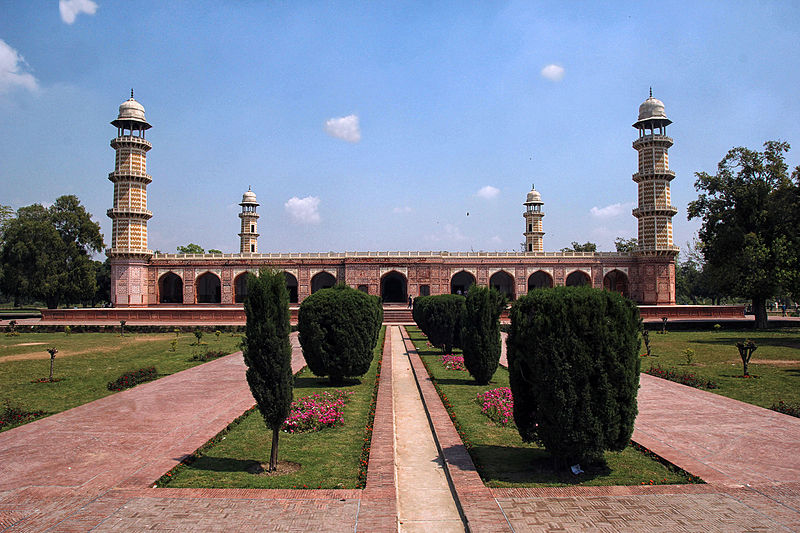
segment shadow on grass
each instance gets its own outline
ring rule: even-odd
[[[307,376],[302,377],[296,377],[294,383],[295,388],[329,389],[334,388],[346,389],[347,387],[351,387],[359,385],[362,383],[360,379],[354,378],[349,378],[340,383],[332,383],[327,377]]]
[[[581,463],[584,473],[577,475],[572,474],[567,465],[557,464],[549,453],[539,448],[527,448],[491,445],[476,445],[470,451],[474,461],[479,465],[478,469],[485,483],[498,482],[577,485],[601,476],[608,476],[611,472],[605,461],[589,465]]]
[[[468,377],[467,373],[467,377],[463,379],[453,378],[442,378],[436,379],[436,383],[440,385],[470,385],[478,387],[484,387],[487,385],[480,385],[474,380]]]
[[[800,369],[796,368],[791,368],[787,369],[784,369],[784,372],[786,372],[795,376],[800,376]]]
[[[260,461],[254,460],[247,460],[227,458],[222,458],[207,456],[201,456],[186,466],[187,469],[204,471],[225,472],[247,472],[248,468],[251,468],[260,463]],[[264,458],[268,461],[268,457]]]
[[[763,333],[770,333],[769,331],[757,330],[750,330],[746,331],[742,331],[740,336],[711,339],[694,339],[687,341],[691,344],[701,344],[730,346],[733,354],[737,354],[736,347],[736,342],[741,342],[750,337],[760,347],[781,347],[795,349],[800,349],[800,336],[796,337],[766,337],[764,338],[751,336],[754,332]]]

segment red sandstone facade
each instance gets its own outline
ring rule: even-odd
[[[513,253],[503,252],[373,252],[256,254],[256,196],[249,190],[244,199],[240,254],[154,254],[147,249],[146,224],[150,214],[146,209],[146,186],[151,181],[146,172],[146,150],[137,155],[141,160],[137,169],[119,169],[121,140],[143,142],[144,131],[150,128],[144,117],[144,108],[132,98],[120,107],[120,116],[112,124],[118,125],[118,138],[111,142],[118,153],[114,179],[135,182],[140,191],[136,202],[120,210],[115,192],[114,226],[136,222],[145,238],[131,244],[116,239],[108,251],[112,268],[112,302],[115,307],[142,307],[149,308],[204,305],[241,307],[244,296],[246,273],[267,267],[285,271],[292,302],[300,302],[316,290],[341,282],[389,301],[406,301],[409,296],[463,292],[472,283],[496,287],[513,299],[525,294],[533,288],[584,284],[621,292],[641,305],[675,305],[675,256],[678,249],[673,246],[671,220],[676,211],[669,203],[669,184],[675,173],[668,170],[667,150],[673,141],[666,137],[667,120],[663,104],[650,96],[640,107],[637,127],[640,136],[632,145],[639,153],[639,168],[633,179],[639,186],[639,206],[633,213],[639,220],[639,249],[632,253],[554,253],[541,251],[541,196],[535,190],[530,192],[525,206],[536,204],[536,220],[529,220],[531,213],[525,213],[526,252]],[[538,242],[531,241],[531,235],[538,236]],[[657,143],[658,153],[652,151]]]

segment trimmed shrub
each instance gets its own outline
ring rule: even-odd
[[[523,441],[542,444],[559,464],[574,464],[582,461],[595,462],[601,460],[604,450],[621,450],[626,447],[632,434],[637,411],[636,399],[639,381],[639,313],[634,303],[614,292],[584,287],[558,287],[550,290],[534,291],[516,301],[511,310],[511,327],[507,343],[510,383],[514,400],[514,419]]]
[[[432,345],[438,347],[445,353],[451,353],[454,347],[461,347],[461,317],[465,304],[465,297],[460,295],[445,294],[418,298],[422,301],[417,313],[420,319],[417,323]]]
[[[293,380],[291,364],[291,357],[289,299],[283,272],[266,269],[261,269],[258,276],[247,275],[247,296],[244,303],[246,315],[246,336],[242,344],[243,357],[247,367],[246,376],[250,390],[267,427],[272,430],[272,440],[269,467],[270,472],[275,471],[277,467],[279,436],[280,429],[289,412],[293,394]]]
[[[499,317],[505,306],[505,297],[496,290],[486,287],[473,285],[470,289],[466,298],[461,323],[461,342],[465,367],[478,384],[488,384],[498,367],[501,354],[501,343]]]
[[[364,293],[340,283],[332,288],[319,290],[304,300],[300,306],[298,314],[298,324],[299,338],[305,360],[310,370],[317,376],[328,376],[333,383],[342,383],[345,377],[361,376],[369,370],[383,318],[383,309],[379,298]]]
[[[107,390],[119,391],[139,385],[138,384],[157,379],[158,375],[155,367],[148,367],[125,373],[115,380],[107,383]]]

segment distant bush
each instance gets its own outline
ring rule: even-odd
[[[796,403],[787,403],[782,400],[779,400],[770,407],[771,410],[792,416],[796,417],[800,417],[800,404]]]
[[[46,413],[40,410],[34,411],[30,411],[18,405],[12,404],[10,400],[6,399],[3,407],[0,411],[0,430],[9,427],[25,423],[45,415]]]
[[[498,367],[501,354],[501,342],[499,318],[501,313],[505,307],[505,297],[496,290],[486,287],[473,285],[470,289],[465,301],[461,319],[461,344],[466,368],[478,384],[488,384]]]
[[[317,376],[327,376],[335,383],[341,383],[345,377],[361,376],[368,371],[373,357],[373,350],[377,341],[383,317],[383,309],[379,298],[341,284],[332,288],[319,290],[304,300],[300,306],[298,314],[298,324],[299,338],[305,360],[310,370]]]
[[[591,463],[602,459],[604,450],[622,450],[628,445],[637,413],[636,399],[639,381],[639,315],[635,304],[614,292],[584,287],[557,287],[546,291],[533,291],[515,302],[511,310],[511,327],[507,342],[507,352],[515,422],[523,441],[541,443],[558,462],[572,464],[587,461]]]
[[[114,381],[108,382],[107,386],[108,390],[119,391],[136,386],[138,384],[157,379],[158,375],[155,367],[150,367],[124,373]]]
[[[412,313],[417,324],[433,346],[440,348],[445,353],[451,353],[454,347],[461,347],[461,319],[465,303],[465,297],[460,295],[444,294],[417,298]]]
[[[218,358],[229,354],[225,352],[220,350],[209,350],[204,352],[193,355],[191,359],[193,361],[201,361],[203,362]]]

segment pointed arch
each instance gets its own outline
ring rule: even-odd
[[[589,275],[585,272],[581,270],[577,269],[569,274],[566,278],[565,285],[568,286],[578,286],[591,285],[591,279]]]
[[[529,276],[527,286],[528,284],[528,290],[529,292],[534,289],[545,288],[552,288],[554,285],[553,277],[547,272],[542,270],[538,270]]]
[[[502,294],[504,294],[508,300],[515,300],[515,281],[513,276],[505,270],[499,270],[490,277],[489,282],[489,287],[497,290]]]
[[[243,303],[247,295],[247,279],[250,274],[248,271],[245,271],[236,276],[234,280],[234,303]]]
[[[385,302],[406,302],[408,297],[407,286],[407,278],[401,273],[395,270],[391,270],[382,276],[380,281],[381,299]]]
[[[159,278],[158,285],[158,299],[159,303],[183,303],[183,282],[182,278],[173,272],[171,271],[164,274]]]
[[[214,273],[207,271],[196,278],[195,283],[196,303],[208,303],[217,304],[221,303],[221,282],[219,277]]]
[[[466,294],[470,286],[476,284],[476,279],[473,274],[465,270],[461,270],[454,274],[451,279],[451,294]]]
[[[613,269],[604,276],[603,285],[605,290],[608,290],[618,292],[627,298],[628,294],[628,278],[626,274],[618,269]]]
[[[328,288],[335,286],[337,281],[335,276],[330,273],[326,271],[321,271],[313,276],[311,279],[311,294],[321,289]]]
[[[287,291],[289,295],[289,303],[298,303],[298,280],[291,272],[283,271],[286,282]]]

